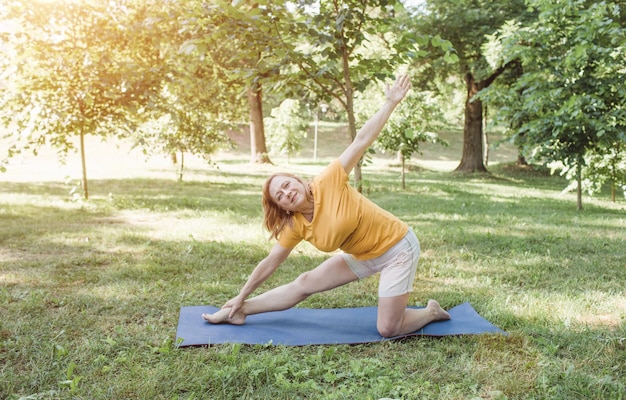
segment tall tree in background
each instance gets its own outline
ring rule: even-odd
[[[417,8],[415,15],[415,27],[419,32],[438,36],[451,42],[459,58],[458,64],[453,65],[442,62],[443,58],[440,49],[435,49],[429,58],[430,76],[435,75],[442,79],[452,75],[461,78],[466,87],[466,97],[464,109],[463,148],[462,159],[455,170],[465,172],[487,172],[483,158],[483,105],[481,99],[476,96],[480,91],[490,86],[494,81],[511,67],[516,65],[517,60],[510,60],[494,67],[490,66],[483,53],[483,46],[488,40],[487,35],[493,34],[507,21],[512,19],[525,20],[529,18],[524,0],[514,0],[501,2],[488,0],[474,0],[444,1],[432,0],[426,2],[422,8]]]
[[[157,67],[159,54],[149,46],[143,47],[137,46],[148,39],[141,23],[143,16],[120,1],[101,2],[97,1],[33,2],[24,0],[12,0],[4,7],[1,19],[11,27],[2,34],[3,47],[9,52],[10,60],[4,66],[10,75],[0,99],[0,118],[8,129],[5,135],[13,143],[9,149],[8,158],[25,150],[36,150],[47,143],[58,149],[61,157],[74,148],[74,137],[78,137],[82,166],[82,187],[85,199],[89,196],[86,165],[86,152],[84,139],[86,135],[99,135],[103,137],[121,132],[132,123],[132,111],[156,90],[161,80]]]

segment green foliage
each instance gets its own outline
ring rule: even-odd
[[[14,0],[2,8],[0,18],[7,26],[2,35],[3,45],[10,57],[2,58],[3,70],[11,76],[0,99],[2,106],[1,118],[7,129],[5,136],[11,138],[7,158],[28,150],[35,152],[44,144],[51,144],[59,149],[61,160],[77,145],[76,136],[97,135],[107,138],[114,136],[134,136],[135,143],[147,153],[169,153],[186,152],[207,157],[220,147],[229,144],[223,132],[240,116],[237,97],[220,75],[220,71],[193,51],[179,51],[189,34],[182,27],[196,1],[180,2],[174,8],[170,2],[118,1],[111,2],[87,1],[36,2],[36,8],[29,2]],[[83,169],[83,189],[87,195],[86,171]],[[0,169],[5,170],[9,160],[3,159]]]
[[[444,145],[447,143],[440,139],[437,132],[448,127],[435,98],[429,92],[413,92],[401,103],[390,119],[383,132],[376,142],[380,147],[387,151],[400,152],[403,158],[408,161],[414,153],[420,153],[420,145],[424,143],[435,143]]]
[[[228,129],[232,128],[241,115],[242,102],[233,93],[233,87],[223,80],[219,68],[209,62],[194,48],[185,45],[191,36],[187,29],[186,22],[194,10],[195,1],[178,2],[175,8],[171,3],[156,2],[151,4],[143,22],[153,33],[152,40],[160,55],[160,67],[164,76],[161,88],[142,109],[141,118],[133,135],[136,145],[143,148],[145,152],[163,154],[188,153],[208,158],[218,149],[228,146],[229,142],[224,132]]]
[[[528,26],[510,26],[501,32],[500,45],[505,59],[520,58],[524,72],[507,94],[493,94],[508,98],[509,105],[502,110],[514,129],[514,139],[521,145],[526,156],[534,159],[560,163],[568,176],[572,177],[581,189],[584,168],[586,177],[600,176],[603,171],[613,175],[605,177],[624,185],[621,175],[609,172],[601,165],[618,165],[624,157],[626,118],[626,89],[623,84],[626,77],[626,59],[622,56],[626,50],[626,30],[620,20],[624,20],[619,7],[611,2],[595,2],[573,1],[559,4],[548,1],[535,1],[530,4],[539,11],[537,22]]]
[[[483,105],[480,98],[475,96],[498,79],[507,78],[516,63],[504,62],[495,65],[489,63],[489,53],[484,50],[484,44],[488,41],[488,37],[499,29],[511,19],[526,20],[529,16],[524,0],[501,2],[478,0],[460,1],[427,1],[422,8],[418,8],[413,22],[414,28],[419,32],[437,35],[450,42],[457,57],[454,61],[447,57],[438,47],[424,46],[427,56],[417,64],[419,72],[419,86],[431,90],[450,87],[449,80],[450,76],[464,84],[465,88],[462,159],[456,170],[466,172],[485,172],[483,144]]]
[[[402,171],[404,175],[404,162],[410,159],[413,154],[421,154],[422,145],[428,143],[432,144],[447,145],[447,142],[439,137],[438,132],[450,126],[445,121],[444,114],[439,104],[440,99],[435,98],[434,93],[412,89],[394,111],[381,133],[370,150],[364,157],[364,164],[367,165],[371,163],[375,149],[384,153],[400,154],[402,158]],[[381,95],[382,91],[377,85],[373,84],[359,99],[357,118],[358,123],[362,124],[374,114],[384,99]]]
[[[601,192],[604,185],[609,185],[611,189],[611,198],[615,202],[617,188],[621,188],[623,196],[626,196],[626,152],[623,148],[626,144],[617,142],[615,147],[604,149],[602,153],[594,152],[587,152],[584,157],[581,172],[581,180],[582,190],[591,195],[597,194]],[[561,174],[569,180],[571,184],[564,190],[573,190],[577,188],[578,182],[576,174],[577,170],[571,166],[556,162],[550,165],[553,170],[560,170]]]
[[[455,76],[470,73],[478,80],[483,80],[489,77],[498,66],[490,65],[483,50],[483,46],[487,41],[489,36],[495,32],[508,21],[514,19],[519,21],[528,19],[530,16],[524,0],[518,0],[503,2],[496,2],[488,0],[463,0],[454,2],[426,1],[423,10],[418,9],[413,23],[418,31],[426,34],[437,35],[451,44],[456,60],[446,59],[446,54],[437,46],[438,42],[431,42],[429,46],[424,46],[424,50],[428,50],[426,59],[430,62],[431,73],[441,76]],[[430,78],[432,74],[425,75]]]
[[[159,81],[158,72],[138,63],[138,57],[146,56],[147,47],[128,48],[129,42],[142,36],[143,32],[114,22],[109,13],[127,13],[125,23],[129,24],[138,15],[119,3],[105,5],[100,2],[41,2],[31,8],[31,2],[15,0],[3,9],[2,20],[10,23],[10,28],[3,34],[3,41],[11,56],[4,64],[12,76],[2,95],[2,118],[16,144],[10,148],[9,155],[48,143],[54,145],[63,153],[73,148],[72,136],[82,133],[107,135],[126,125],[129,109],[149,93]]]
[[[357,131],[354,98],[373,82],[383,81],[398,71],[399,67],[421,56],[419,45],[429,41],[430,36],[418,34],[406,28],[407,14],[400,2],[382,1],[369,2],[358,0],[343,0],[345,1],[298,2],[291,19],[276,21],[282,42],[276,53],[285,56],[281,72],[281,80],[277,87],[286,92],[288,96],[310,98],[312,103],[331,102],[345,111],[350,139],[354,139]],[[354,177],[356,189],[361,190],[361,173],[359,164],[355,169]],[[452,48],[446,40],[434,40],[434,44],[448,53]]]
[[[232,1],[215,0],[206,4],[190,1],[187,13],[182,21],[181,31],[188,35],[187,39],[181,46],[181,51],[191,54],[196,53],[200,58],[211,62],[219,72],[221,80],[231,86],[229,93],[234,94],[255,84],[263,83],[274,78],[283,60],[284,54],[280,50],[281,44],[277,25],[282,20],[289,20],[291,15],[284,2],[260,1]]]
[[[262,96],[269,84],[280,80],[280,67],[288,60],[282,48],[281,33],[278,29],[278,22],[293,20],[285,2],[254,1],[238,1],[234,2],[217,0],[207,4],[199,2],[190,2],[195,5],[182,21],[181,31],[189,36],[181,46],[181,51],[187,54],[197,54],[198,58],[211,65],[216,75],[215,82],[219,82],[223,89],[216,93],[217,98],[223,99],[225,95],[231,97],[231,103],[223,102],[226,106],[239,111],[240,100],[247,98],[247,106],[251,130],[253,162],[268,162],[263,123]]]
[[[359,0],[335,2],[323,1],[314,9],[305,2],[299,3],[293,24],[282,20],[282,29],[290,40],[283,41],[283,49],[290,58],[290,69],[284,71],[305,90],[305,97],[323,101],[336,100],[350,115],[354,111],[352,106],[353,96],[364,91],[373,82],[384,81],[397,72],[399,67],[422,56],[419,46],[429,42],[431,36],[424,34],[418,34],[406,27],[409,17],[400,2],[390,1],[365,2]],[[452,52],[450,42],[433,37],[433,44],[445,52]]]
[[[357,0],[343,0],[338,2],[322,1],[317,4],[313,2],[302,2],[297,7],[294,22],[284,23],[281,31],[284,32],[282,49],[290,60],[282,74],[288,77],[287,82],[297,82],[295,88],[314,104],[322,102],[333,103],[337,108],[345,111],[350,141],[355,138],[357,130],[354,101],[355,95],[365,90],[371,82],[384,79],[393,73],[409,53],[399,52],[394,49],[394,45],[402,43],[399,37],[391,28],[394,2],[381,1],[369,2]],[[362,190],[361,166],[357,165],[354,171],[354,180],[357,190]],[[417,50],[414,43],[407,45]]]
[[[272,110],[271,116],[264,120],[267,130],[268,142],[270,147],[282,153],[286,153],[288,157],[296,154],[301,148],[302,139],[306,136],[309,123],[306,118],[302,117],[303,113],[299,100],[287,99],[282,102],[279,107]]]
[[[317,10],[312,2],[230,2],[218,0],[207,3],[188,0],[175,3],[155,1],[74,2],[69,0],[55,4],[43,1],[34,7],[22,0],[13,0],[3,7],[1,18],[8,28],[3,31],[3,47],[10,56],[2,59],[3,77],[12,76],[2,99],[2,118],[14,141],[8,148],[8,157],[50,143],[58,148],[62,157],[76,146],[73,136],[95,134],[103,137],[135,135],[136,143],[147,152],[186,152],[207,155],[226,142],[222,130],[239,122],[244,117],[246,94],[260,94],[267,86],[275,97],[297,93],[314,103],[332,98],[347,111],[352,138],[356,131],[353,115],[353,96],[370,82],[389,76],[402,62],[421,56],[419,45],[429,41],[429,36],[415,34],[405,28],[407,16],[400,2],[390,1],[371,2],[349,1],[341,3],[321,2]],[[450,53],[450,43],[434,36],[432,44]],[[9,160],[2,158],[0,170],[5,170]],[[83,187],[87,190],[85,169]]]
[[[9,56],[2,59],[6,85],[0,98],[0,122],[7,128],[1,137],[10,139],[7,159],[28,150],[36,153],[41,146],[48,144],[58,149],[60,158],[64,160],[67,153],[76,147],[76,137],[80,137],[80,149],[83,162],[83,194],[88,197],[84,142],[84,135],[99,135],[103,137],[119,135],[131,128],[134,111],[156,91],[162,79],[147,33],[142,24],[142,11],[123,1],[104,3],[98,1],[36,2],[13,0],[1,9],[0,20],[8,26],[1,38],[3,47]]]

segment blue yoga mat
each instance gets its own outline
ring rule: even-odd
[[[286,345],[292,346],[367,343],[386,340],[376,331],[377,307],[326,309],[293,308],[288,310],[248,316],[244,325],[210,324],[202,319],[201,314],[215,312],[219,308],[210,306],[190,306],[181,308],[177,332],[177,342],[180,347],[232,343]],[[399,336],[391,339],[413,336],[437,336],[491,333],[507,334],[480,316],[469,303],[463,303],[449,310],[450,320],[434,322],[411,334]]]

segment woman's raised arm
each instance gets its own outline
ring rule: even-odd
[[[385,92],[386,96],[386,100],[377,113],[366,122],[358,132],[354,140],[344,151],[339,157],[339,159],[347,174],[351,172],[365,152],[377,138],[397,105],[401,102],[411,87],[410,78],[406,75],[399,76],[392,86],[386,85]]]

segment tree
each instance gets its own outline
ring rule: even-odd
[[[277,39],[273,25],[275,18],[290,17],[283,2],[273,2],[265,0],[251,1],[244,0],[235,2],[214,0],[208,3],[197,2],[197,7],[191,11],[184,23],[183,30],[193,35],[182,46],[195,49],[199,53],[200,57],[212,62],[220,71],[221,78],[228,87],[227,91],[235,99],[244,94],[247,100],[248,116],[250,129],[251,163],[271,163],[267,150],[263,121],[263,84],[278,72],[278,63],[273,52],[276,47],[275,43]]]
[[[226,133],[226,129],[232,129],[236,120],[241,117],[242,101],[235,96],[218,68],[199,54],[196,46],[184,46],[192,36],[186,31],[184,23],[197,1],[178,1],[176,7],[158,0],[149,6],[149,12],[144,23],[152,32],[153,47],[161,54],[160,69],[164,76],[161,89],[151,99],[150,104],[143,107],[142,112],[147,122],[141,124],[133,135],[137,146],[143,147],[145,151],[172,154],[172,158],[178,166],[178,179],[182,181],[184,169],[184,159],[186,152],[208,158],[218,149],[232,145]]]
[[[271,117],[265,118],[265,123],[268,129],[268,137],[271,147],[276,149],[281,152],[287,154],[288,160],[290,156],[298,152],[301,148],[301,141],[306,135],[308,126],[308,122],[302,117],[302,109],[298,100],[290,99],[285,99],[278,108],[274,108],[271,113]]]
[[[601,190],[602,186],[608,183],[610,187],[610,195],[612,203],[616,201],[616,197],[617,187],[621,187],[624,195],[626,198],[626,141],[617,141],[614,147],[603,149],[604,153],[591,153],[586,155],[585,167],[582,172],[583,182],[583,188],[591,195]]]
[[[584,163],[581,170],[581,179],[579,183],[576,174],[576,168],[568,168],[559,163],[561,170],[561,174],[570,180],[570,185],[564,190],[576,190],[580,184],[581,189],[591,195],[593,195],[601,190],[604,185],[608,183],[610,190],[610,197],[612,202],[616,202],[616,193],[619,186],[626,197],[626,141],[617,142],[615,146],[607,149],[602,149],[603,152],[593,151],[588,152],[584,157]]]
[[[426,143],[435,143],[443,145],[448,145],[436,133],[447,126],[442,111],[432,93],[414,90],[410,92],[394,112],[376,142],[375,147],[384,151],[397,152],[401,166],[401,187],[405,190],[405,163],[416,153],[421,153],[421,144]],[[368,116],[374,111],[368,110]]]
[[[295,87],[315,104],[333,101],[346,111],[350,140],[354,139],[357,132],[354,101],[356,95],[364,90],[372,82],[379,82],[392,76],[402,64],[406,64],[408,60],[419,55],[419,44],[429,41],[428,35],[416,35],[406,28],[405,9],[399,2],[388,0],[370,2],[357,0],[334,0],[315,2],[300,2],[294,21],[281,21],[280,31],[283,45],[280,50],[290,68],[283,68],[282,72]],[[354,181],[356,189],[362,191],[361,163],[354,168]],[[449,54],[450,49],[449,42],[441,41],[437,45]]]
[[[466,93],[464,112],[463,141],[463,151],[461,160],[455,171],[464,172],[487,172],[483,159],[483,104],[481,98],[476,95],[489,86],[499,77],[517,64],[515,59],[492,67],[486,60],[483,51],[483,45],[487,40],[487,35],[492,34],[510,19],[526,20],[529,16],[524,0],[515,0],[503,2],[484,0],[440,1],[433,0],[426,3],[423,8],[418,8],[416,14],[415,27],[419,32],[426,33],[449,40],[454,48],[459,58],[459,62],[453,66],[447,62],[442,63],[443,54],[439,48],[434,48],[427,59],[429,64],[421,67],[429,72],[423,75],[425,79],[433,80],[434,75],[444,79],[449,76],[456,76],[464,82]]]
[[[191,42],[214,61],[234,83],[245,85],[250,100],[251,140],[253,151],[259,152],[257,140],[264,140],[263,125],[256,122],[262,117],[261,96],[263,87],[275,92],[282,92],[286,98],[303,98],[313,105],[333,99],[345,109],[351,138],[356,137],[356,125],[354,117],[354,96],[372,81],[389,77],[399,65],[418,54],[417,42],[427,40],[428,36],[414,35],[396,20],[396,14],[405,11],[401,4],[393,0],[371,2],[360,0],[302,1],[294,3],[283,1],[241,1],[233,3],[215,0],[199,12],[187,26],[197,34]],[[361,189],[360,165],[355,170],[356,188]],[[439,45],[444,48],[447,42],[440,41]]]
[[[589,162],[598,157],[614,159],[609,165],[618,165],[624,157],[624,143],[626,139],[626,90],[623,85],[626,78],[626,33],[624,13],[614,2],[571,1],[555,3],[549,0],[533,0],[530,5],[539,11],[537,22],[528,26],[510,26],[500,33],[503,59],[519,58],[523,66],[524,73],[511,88],[511,97],[517,100],[505,111],[518,129],[514,132],[529,157],[549,163],[559,163],[564,174],[574,178],[577,188],[577,207],[582,210],[582,182],[584,169],[597,168],[588,173],[589,178],[601,171],[600,166],[608,163]],[[613,174],[613,179],[620,179],[620,174]]]
[[[132,111],[153,93],[161,80],[159,71],[153,67],[155,54],[151,48],[134,45],[147,38],[136,18],[141,18],[141,14],[128,7],[126,2],[70,1],[50,3],[13,0],[4,7],[1,20],[10,22],[11,29],[2,36],[5,48],[10,49],[11,57],[5,66],[11,70],[11,79],[3,93],[0,106],[0,120],[9,128],[7,135],[13,142],[8,151],[7,157],[29,150],[36,153],[39,147],[49,144],[57,148],[62,159],[74,148],[73,137],[78,136],[82,165],[82,182],[84,198],[89,197],[86,166],[85,136],[89,134],[105,137],[122,131],[132,124]]]

